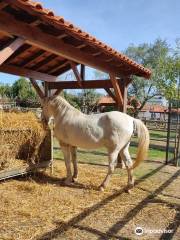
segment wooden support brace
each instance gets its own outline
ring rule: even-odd
[[[80,74],[75,63],[71,61],[69,61],[74,74],[78,83],[81,88],[82,85],[82,79]]]
[[[112,83],[115,93],[117,100],[118,109],[122,111],[123,101],[122,92],[121,94],[121,89],[120,89],[118,81],[114,75],[110,74],[110,79]]]
[[[109,88],[105,88],[105,91],[110,95],[108,96],[112,97],[112,99],[116,102],[117,102],[117,98],[116,97]]]
[[[37,93],[42,100],[45,96],[43,92],[37,83],[35,79],[31,78],[30,79],[30,80]]]
[[[13,53],[25,43],[25,40],[19,37],[19,38],[16,39],[10,44],[0,51],[0,65],[6,61]]]

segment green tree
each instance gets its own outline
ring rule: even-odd
[[[79,104],[80,107],[82,112],[86,113],[87,114],[88,114],[93,111],[93,110],[96,105],[96,103],[100,96],[100,94],[95,91],[97,90],[91,89],[85,89],[83,90],[78,94]]]
[[[21,78],[17,80],[12,86],[12,90],[13,96],[14,98],[18,98],[22,100],[29,100],[27,99],[36,100],[37,98],[37,96],[35,91],[32,86],[28,80],[24,78]]]
[[[151,69],[152,69],[152,76],[150,80],[146,80],[136,76],[133,77],[133,81],[129,88],[129,96],[135,96],[142,106],[135,108],[134,114],[137,115],[138,113],[144,106],[147,102],[149,100],[155,96],[160,95],[164,96],[168,99],[174,98],[176,92],[177,86],[177,73],[179,68],[178,61],[177,53],[175,55],[168,45],[166,41],[158,39],[152,44],[142,44],[138,46],[131,45],[126,49],[125,54],[139,63]]]
[[[63,91],[63,93],[61,95],[73,106],[78,109],[80,109],[80,107],[78,97],[77,95],[70,93],[66,92],[68,91]]]
[[[1,84],[0,87],[0,96],[4,98],[4,97],[11,98],[12,98],[12,87],[7,84],[5,85]]]

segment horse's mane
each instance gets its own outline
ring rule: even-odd
[[[54,106],[54,110],[57,112],[62,111],[60,112],[64,114],[71,113],[73,115],[78,113],[82,113],[77,109],[75,108],[62,97],[60,96],[52,96],[54,97],[50,97],[48,102]]]

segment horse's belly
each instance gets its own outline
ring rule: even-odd
[[[98,148],[103,146],[103,141],[102,139],[98,139],[94,137],[90,136],[80,136],[79,134],[75,134],[71,133],[65,135],[60,133],[58,134],[56,134],[55,137],[62,142],[66,143],[66,144],[82,148],[89,149]]]

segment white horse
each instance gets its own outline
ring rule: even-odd
[[[84,114],[69,104],[66,100],[59,96],[54,96],[42,99],[42,119],[47,123],[50,117],[54,117],[55,126],[54,131],[55,136],[58,140],[61,146],[64,156],[67,173],[67,177],[65,181],[66,184],[70,184],[77,176],[76,148],[78,147],[86,149],[91,149],[103,147],[107,148],[109,161],[108,172],[100,187],[101,190],[104,190],[108,183],[117,163],[117,158],[119,153],[126,166],[128,177],[128,182],[127,191],[134,186],[134,181],[132,173],[133,169],[139,165],[139,163],[145,159],[149,146],[149,133],[146,127],[141,121],[121,112],[115,111],[104,113],[88,115]],[[131,138],[135,129],[137,133],[139,141],[136,160],[133,164],[128,150]],[[71,157],[74,168],[74,173],[72,176],[71,167]]]

